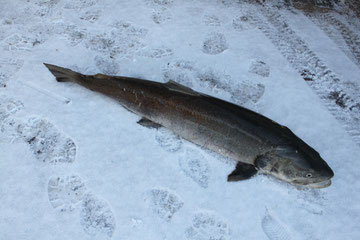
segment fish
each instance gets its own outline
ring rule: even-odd
[[[322,188],[330,186],[334,173],[327,163],[323,160],[319,153],[298,137],[288,128],[258,113],[226,101],[195,91],[188,87],[171,80],[165,83],[122,76],[110,76],[102,74],[86,75],[55,65],[43,63],[56,78],[57,82],[70,82],[78,84],[90,90],[107,96],[119,102],[123,107],[140,116],[139,124],[149,128],[166,128],[183,138],[199,146],[236,161],[236,168],[227,176],[227,181],[231,182],[249,179],[258,173],[269,175],[293,185],[314,188]]]

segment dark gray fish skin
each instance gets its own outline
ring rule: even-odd
[[[287,128],[257,113],[236,105],[198,92],[174,82],[162,83],[139,79],[124,77],[107,76],[102,74],[92,75],[83,75],[61,67],[45,64],[48,69],[54,74],[58,82],[74,82],[91,90],[101,93],[118,101],[127,109],[155,123],[163,126],[173,131],[180,136],[194,143],[240,162],[236,170],[232,173],[233,179],[247,179],[258,170],[293,184],[314,187],[324,187],[330,184],[330,178],[335,174],[316,151],[299,138]],[[239,166],[243,164],[247,166]]]

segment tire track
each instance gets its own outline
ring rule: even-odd
[[[306,13],[305,15],[315,24],[326,33],[329,38],[333,40],[346,55],[356,64],[360,67],[360,36],[353,31],[345,24],[338,19],[332,14],[314,13],[316,14]]]
[[[354,11],[358,18],[359,16],[360,18],[360,2],[357,0],[345,0],[344,2],[346,6],[348,6],[350,10]]]
[[[296,69],[303,78],[324,102],[331,113],[341,122],[348,133],[352,136],[356,143],[360,144],[360,94],[359,96],[360,88],[356,83],[343,81],[336,76],[314,52],[310,50],[306,43],[291,29],[286,21],[279,12],[265,6],[260,9],[261,16],[255,12],[251,13],[253,24],[265,34],[278,49],[283,56],[287,59],[294,69]]]
[[[300,0],[292,0],[292,3],[295,5],[301,6],[304,8],[311,10],[318,8],[328,9],[332,9],[335,5],[335,4],[339,2],[338,0]]]

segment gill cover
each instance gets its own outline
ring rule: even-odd
[[[305,185],[309,186],[320,183],[325,183],[321,186],[327,186],[330,179],[334,174],[330,168],[315,150],[312,149],[312,152],[306,152],[300,149],[290,145],[277,147],[256,159],[255,164],[262,172],[275,176],[275,177],[290,183],[298,185]]]

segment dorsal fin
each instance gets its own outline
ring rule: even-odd
[[[190,95],[196,96],[200,96],[201,94],[195,91],[188,87],[178,83],[172,80],[171,80],[164,84],[169,90],[179,92]]]
[[[110,76],[99,73],[96,73],[98,74],[94,75],[95,78],[102,79],[108,79],[112,77]]]

